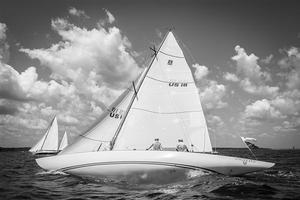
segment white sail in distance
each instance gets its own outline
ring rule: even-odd
[[[40,139],[38,143],[29,150],[31,152],[56,151],[58,150],[58,128],[57,119],[58,118],[54,117],[47,130],[43,137]]]
[[[144,150],[149,147],[155,138],[159,138],[163,147],[172,148],[176,146],[178,139],[183,139],[185,144],[190,147],[192,143],[199,151],[206,152],[212,152],[212,148],[208,132],[207,126],[196,85],[190,69],[187,63],[183,53],[172,32],[169,32],[159,50],[155,53],[156,57],[151,64],[138,90],[138,98],[135,98],[119,131],[118,136],[115,142],[114,150]]]
[[[65,132],[61,141],[59,148],[60,151],[67,147],[68,145],[68,139],[66,131]]]

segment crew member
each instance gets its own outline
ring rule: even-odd
[[[159,143],[159,138],[155,138],[154,143],[148,148],[145,150],[149,150],[150,149],[156,151],[161,151],[162,150],[162,146],[160,142]]]
[[[189,151],[187,147],[183,142],[183,139],[178,139],[178,143],[176,149],[176,151],[187,152]]]

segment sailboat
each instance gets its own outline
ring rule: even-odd
[[[37,144],[32,147],[29,151],[35,155],[44,154],[56,154],[58,151],[58,127],[57,120],[56,116],[55,116],[49,125],[43,137],[39,140]]]
[[[143,178],[162,173],[164,178],[187,173],[191,170],[208,171],[226,175],[239,175],[271,168],[274,163],[236,157],[225,156],[214,154],[212,148],[207,126],[196,85],[190,68],[180,47],[171,29],[165,36],[158,49],[153,48],[153,57],[149,65],[141,74],[100,117],[98,121],[86,132],[78,137],[76,141],[55,156],[35,159],[39,166],[47,170],[55,170],[79,176],[106,177],[114,177],[123,176],[130,177],[138,175]],[[174,150],[179,138],[183,139],[188,147],[194,145],[198,152],[178,152]],[[146,151],[155,138],[160,138],[164,151]]]
[[[61,151],[67,147],[68,145],[68,139],[66,131],[65,132],[62,139],[58,150]]]

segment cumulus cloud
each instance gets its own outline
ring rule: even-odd
[[[274,57],[271,53],[270,55],[260,61],[265,64],[270,64],[272,60]]]
[[[3,115],[0,118],[0,124],[3,124],[13,126],[14,126],[15,128],[16,124],[20,127],[30,129],[43,129],[47,128],[48,123],[44,120],[43,119],[35,118],[30,119],[21,117],[21,116]]]
[[[252,82],[247,78],[246,78],[240,81],[240,83],[241,87],[247,92],[251,94],[254,94],[267,97],[273,97],[277,95],[279,90],[279,87],[274,87],[266,85],[258,85]]]
[[[14,69],[10,66],[6,64],[0,62],[0,96],[1,98],[17,100],[23,100],[27,99],[26,93],[23,89],[21,84],[23,79],[22,74],[20,74]],[[25,88],[26,88],[29,83],[29,81],[25,83],[24,89]]]
[[[44,101],[48,102],[54,98],[59,98],[62,96],[71,96],[75,89],[72,85],[68,85],[65,81],[64,84],[60,84],[53,80],[47,82],[36,80],[38,79],[38,75],[35,67],[31,67],[27,68],[24,72],[20,73],[10,66],[6,64],[0,63],[0,97],[2,98],[16,100],[24,101],[29,100]]]
[[[266,99],[258,100],[251,104],[247,105],[242,115],[240,122],[247,128],[247,132],[249,132],[257,130],[257,127],[264,124],[266,121],[274,123],[273,129],[277,132],[286,132],[297,131],[300,127],[299,118],[300,120],[300,91],[296,89],[292,90],[288,90],[281,93],[277,96],[271,99]]]
[[[8,114],[10,115],[14,115],[19,112],[18,108],[17,107],[14,103],[14,102],[11,101],[6,99],[0,99],[0,115],[4,115]]]
[[[0,60],[0,120],[2,124],[0,132],[17,135],[35,130],[42,129],[48,125],[48,120],[57,114],[60,131],[64,131],[65,128],[71,131],[74,135],[79,133],[86,129],[117,96],[134,80],[141,71],[137,64],[132,56],[131,48],[131,44],[127,38],[121,32],[117,27],[100,27],[89,29],[78,27],[64,19],[60,18],[51,21],[51,28],[61,37],[61,41],[53,44],[47,48],[33,49],[23,48],[19,49],[33,59],[37,59],[41,65],[46,67],[51,70],[50,80],[41,80],[34,66],[29,67],[23,71],[19,72],[13,67]],[[41,134],[34,136],[29,134],[32,141],[36,141]],[[2,37],[6,30],[6,25],[5,30],[1,32],[2,41],[5,43],[6,35]],[[108,15],[108,20],[112,23],[115,19]],[[36,121],[38,118],[45,121]]]
[[[280,67],[287,70],[287,72],[285,75],[286,81],[287,79],[286,86],[290,89],[295,89],[300,88],[300,53],[299,48],[293,47],[289,48],[291,49],[285,50],[283,51],[285,55],[283,58],[278,61],[278,63]]]
[[[193,64],[192,67],[194,67],[196,69],[194,73],[195,79],[199,81],[200,80],[207,76],[209,72],[207,67],[202,65],[200,65],[197,63],[195,64]]]
[[[228,81],[237,82],[239,81],[239,78],[234,74],[227,72],[223,75],[223,78]]]
[[[103,10],[106,12],[106,13],[108,17],[108,21],[111,25],[115,20],[115,17],[110,13],[112,12],[110,12],[106,9]]]
[[[236,46],[235,49],[237,55],[233,56],[232,60],[236,62],[236,65],[237,73],[241,80],[240,83],[241,87],[247,92],[253,94],[268,97],[272,96],[276,96],[279,90],[279,87],[275,86],[270,86],[266,84],[266,82],[271,81],[271,77],[270,73],[262,71],[260,66],[258,64],[258,60],[259,58],[253,54],[247,55],[245,49],[239,46]]]
[[[98,24],[99,27],[103,27],[107,24],[111,24],[115,22],[116,19],[115,18],[112,13],[108,10],[107,9],[103,9],[107,17],[105,18],[107,19],[101,19]]]
[[[200,97],[202,104],[204,108],[209,110],[211,109],[222,108],[228,105],[222,100],[226,93],[226,88],[223,84],[219,84],[215,81],[210,80],[207,86],[201,89],[200,87]]]
[[[263,99],[255,102],[250,105],[246,106],[245,112],[245,116],[246,118],[263,119],[275,119],[282,118],[283,116],[278,110],[274,108],[269,100],[265,99]]]
[[[203,108],[207,110],[218,109],[219,109],[224,107],[228,105],[223,100],[224,95],[225,96],[226,92],[226,88],[223,84],[219,84],[218,82],[214,80],[208,79],[207,75],[210,73],[207,67],[197,63],[192,65],[193,68],[195,68],[194,75],[196,83],[199,89],[199,94],[202,104]]]
[[[80,16],[87,18],[91,18],[82,10],[77,9],[74,7],[70,7],[68,11],[70,15],[77,16],[78,17],[82,17]]]
[[[126,37],[122,36],[120,31],[117,27],[112,27],[107,30],[101,27],[97,29],[88,30],[84,28],[80,28],[63,19],[52,20],[52,28],[62,37],[62,41],[56,44],[53,44],[49,49],[21,49],[21,51],[27,53],[32,58],[38,59],[42,65],[48,67],[52,70],[54,78],[74,81],[79,83],[82,87],[87,80],[98,80],[105,84],[116,87],[126,84],[135,78],[139,72],[139,69],[136,62],[130,54],[127,48],[131,48],[131,44]]]
[[[300,118],[296,118],[295,120],[291,122],[289,121],[284,121],[278,126],[273,127],[273,130],[277,132],[292,132],[297,131],[300,127]]]
[[[259,58],[253,54],[247,55],[245,49],[237,45],[235,48],[237,55],[233,56],[232,59],[232,60],[236,61],[237,67],[237,72],[241,75],[250,79],[254,81],[261,81],[261,79],[270,79],[270,75],[268,73],[264,72],[261,71],[261,67],[257,64],[257,62]]]
[[[0,62],[7,62],[9,58],[9,46],[7,42],[6,41],[6,36],[7,38],[6,34],[7,28],[6,24],[0,22]]]
[[[206,116],[208,128],[210,134],[218,134],[219,130],[222,128],[224,128],[224,122],[221,117],[216,115],[211,115],[209,114]],[[212,135],[211,138],[212,140]]]
[[[215,115],[210,115],[207,117],[207,121],[209,125],[209,127],[211,127],[218,128],[223,126],[224,124],[224,122],[219,116]]]
[[[5,40],[6,38],[6,32],[7,28],[6,24],[2,23],[0,23],[0,40]]]

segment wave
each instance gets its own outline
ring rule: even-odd
[[[241,198],[248,197],[253,197],[257,196],[264,197],[271,197],[271,196],[276,194],[278,190],[266,184],[242,183],[244,184],[231,183],[222,186],[210,192],[216,194],[229,196]]]
[[[51,170],[49,171],[44,171],[38,172],[34,175],[58,175],[69,176],[69,174],[59,171]]]
[[[280,177],[291,178],[295,178],[296,176],[296,174],[295,174],[291,171],[275,170],[267,170],[269,171],[265,171],[264,174],[268,176],[275,177]]]

